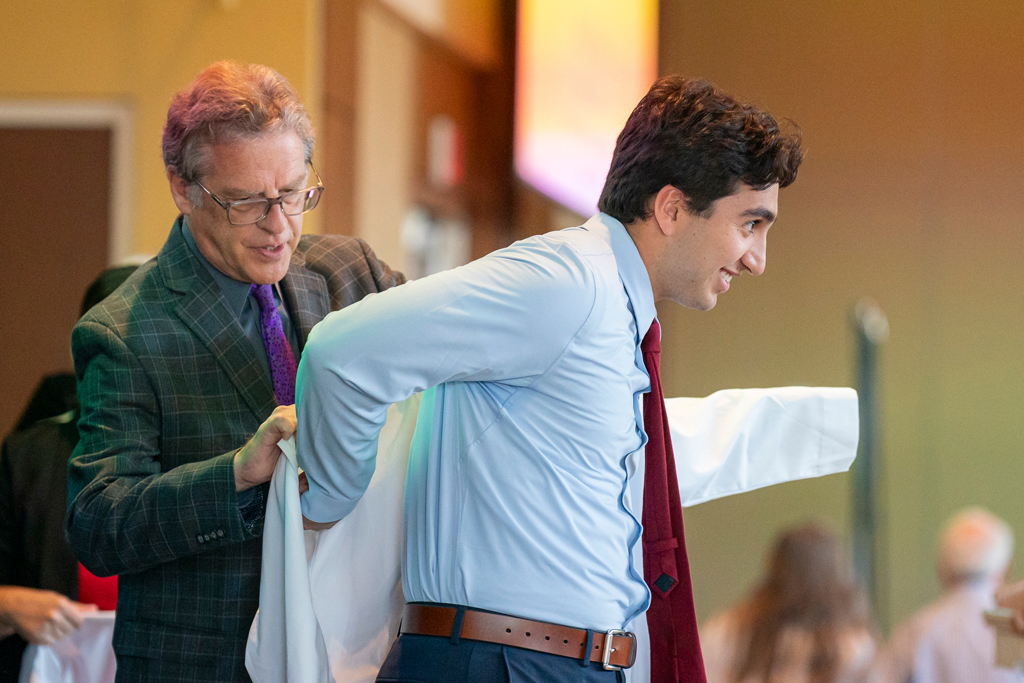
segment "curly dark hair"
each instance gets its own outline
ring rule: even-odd
[[[618,138],[607,178],[598,205],[599,209],[626,224],[651,217],[651,199],[666,185],[674,186],[686,196],[690,211],[699,215],[707,212],[716,200],[734,193],[741,182],[761,191],[775,183],[784,188],[794,181],[803,156],[800,131],[784,132],[772,116],[748,104],[741,103],[706,81],[673,76],[658,79],[633,111]]]

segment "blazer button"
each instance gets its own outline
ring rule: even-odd
[[[217,530],[216,534],[218,538],[222,538],[224,537],[224,533],[223,530],[219,530],[221,529]]]
[[[203,538],[207,543],[210,539],[210,537],[208,534],[204,534]]]
[[[203,535],[202,534],[198,534],[200,535],[197,535],[197,540],[200,544],[204,543]]]

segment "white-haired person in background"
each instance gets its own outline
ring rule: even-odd
[[[995,633],[984,621],[982,612],[995,606],[995,590],[1005,579],[1013,553],[1013,532],[1006,523],[986,510],[975,507],[962,510],[948,521],[939,544],[936,569],[945,593],[939,600],[916,613],[894,631],[890,643],[890,683],[985,683],[1024,681],[1024,675],[995,667]]]

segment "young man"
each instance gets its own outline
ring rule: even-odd
[[[764,271],[767,233],[777,214],[778,190],[794,181],[801,156],[798,136],[782,133],[772,118],[702,82],[672,77],[659,80],[636,108],[619,137],[598,214],[583,226],[525,240],[470,264],[378,295],[327,319],[312,333],[299,370],[299,463],[310,477],[302,511],[312,522],[327,523],[351,513],[373,474],[378,436],[388,405],[424,390],[410,457],[405,503],[406,539],[403,588],[409,602],[400,637],[380,672],[381,681],[616,680],[605,664],[628,666],[636,653],[631,634],[621,632],[651,607],[664,622],[652,623],[653,681],[700,681],[703,677],[683,542],[680,501],[657,377],[658,327],[654,302],[667,299],[698,310],[711,309],[734,277]],[[655,388],[643,410],[641,398]]]
[[[404,281],[376,258],[365,242],[344,236],[301,237],[303,213],[315,208],[323,188],[311,163],[314,139],[310,120],[296,94],[281,76],[267,67],[220,62],[209,67],[171,101],[163,137],[163,155],[172,197],[181,214],[157,257],[140,268],[116,293],[86,315],[74,329],[72,343],[81,404],[80,439],[69,466],[67,536],[78,559],[94,574],[121,576],[114,639],[118,681],[248,681],[243,659],[247,632],[257,609],[265,490],[280,454],[277,441],[294,433],[294,372],[310,331],[327,313]]]

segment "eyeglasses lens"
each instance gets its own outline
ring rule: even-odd
[[[322,187],[314,187],[303,190],[287,193],[279,197],[282,210],[286,215],[295,216],[300,215],[314,209],[317,205],[323,189]],[[271,200],[263,199],[250,200],[231,204],[228,213],[229,222],[236,225],[245,225],[257,222],[269,213]]]

